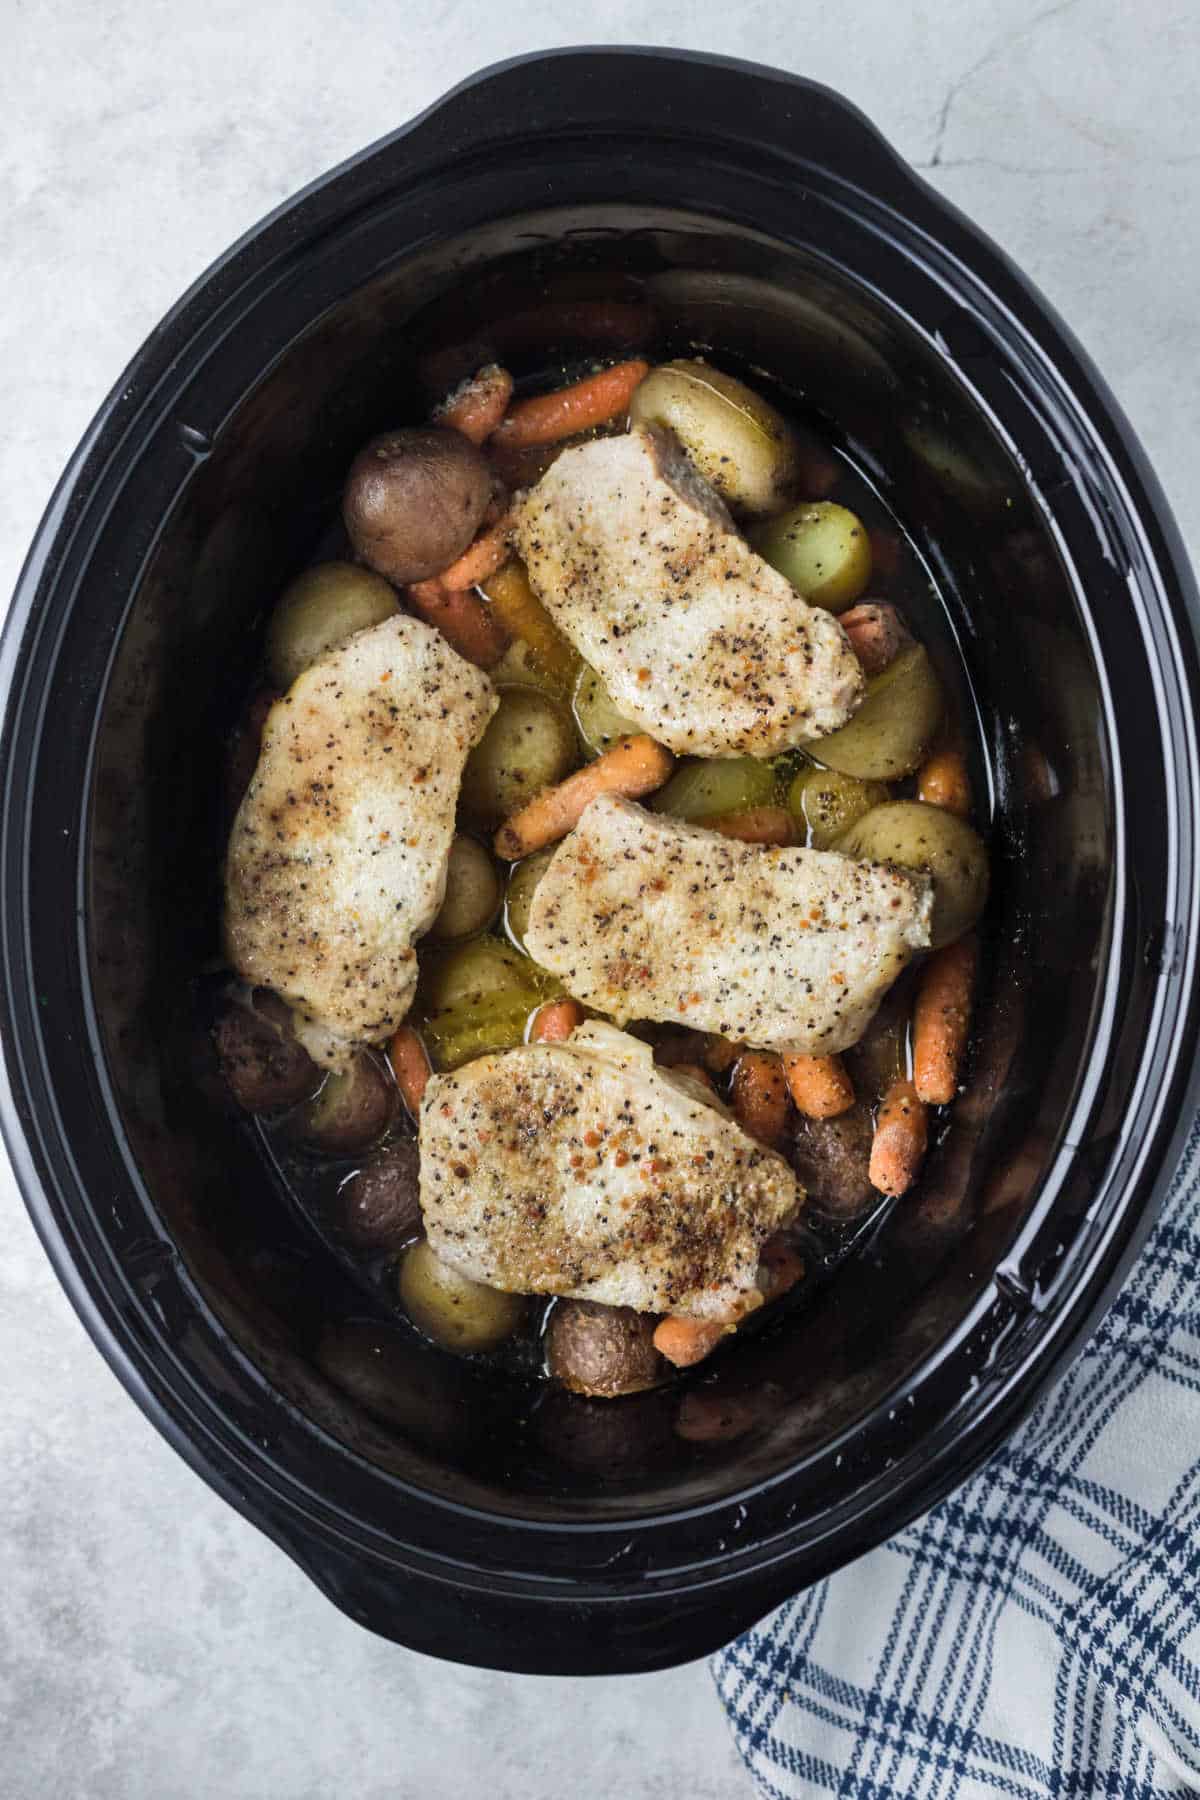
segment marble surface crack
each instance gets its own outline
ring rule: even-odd
[[[928,163],[916,166],[933,168],[943,165],[943,151],[953,109],[964,89],[984,70],[1005,53],[1034,34],[1042,25],[1069,12],[1081,4],[1081,0],[1055,0],[1054,4],[1044,8],[1021,26],[1002,35],[965,71],[951,83],[942,102],[936,121],[933,147]]]

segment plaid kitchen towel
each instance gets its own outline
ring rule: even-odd
[[[1200,1793],[1200,1122],[1196,1123],[1162,1216],[1110,1313],[1075,1365],[1000,1454],[960,1490],[890,1542],[778,1610],[714,1659],[714,1673],[740,1749],[762,1793],[781,1800],[836,1795],[852,1800],[1043,1800],[1043,1796],[1116,1796],[1151,1800]]]

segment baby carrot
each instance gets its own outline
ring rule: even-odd
[[[411,1026],[401,1026],[392,1037],[388,1049],[388,1056],[396,1082],[406,1107],[414,1119],[418,1117],[421,1104],[431,1071],[426,1051],[421,1038]]]
[[[497,444],[507,449],[546,444],[605,423],[627,412],[633,393],[649,372],[648,362],[631,360],[614,366],[563,389],[548,394],[533,396],[512,406],[494,435]]]
[[[768,1146],[775,1147],[781,1142],[786,1124],[788,1107],[788,1091],[781,1058],[767,1052],[745,1051],[738,1061],[733,1074],[732,1101],[735,1116],[746,1131]]]
[[[783,1064],[787,1085],[797,1109],[807,1117],[819,1119],[836,1117],[850,1109],[855,1099],[853,1084],[840,1055],[797,1055],[784,1057]]]
[[[562,1042],[569,1038],[574,1029],[584,1021],[583,1007],[569,997],[545,1003],[535,1014],[530,1028],[529,1037],[531,1042]]]
[[[971,801],[969,780],[965,759],[958,749],[949,748],[934,752],[918,772],[917,796],[919,800],[942,808],[965,818],[970,812]]]
[[[966,937],[939,950],[928,959],[921,973],[915,1003],[913,1029],[913,1075],[915,1090],[922,1101],[931,1104],[948,1104],[956,1094],[959,1065],[968,1035],[971,997],[977,954],[974,938]]]
[[[915,1179],[925,1152],[927,1140],[927,1114],[925,1105],[912,1082],[900,1079],[890,1087],[879,1109],[870,1156],[869,1177],[872,1186],[884,1194],[895,1196],[905,1194]]]
[[[494,575],[509,558],[508,519],[503,517],[479,533],[468,548],[456,561],[425,585],[435,585],[447,593],[467,590],[484,582]]]
[[[708,828],[728,837],[749,843],[772,846],[785,846],[793,843],[794,831],[792,816],[786,807],[762,806],[719,816],[706,821]]]
[[[604,792],[635,799],[658,788],[666,781],[675,763],[672,754],[647,735],[623,738],[591,763],[557,785],[544,790],[502,825],[493,840],[497,854],[512,862],[562,838],[572,831],[590,802]]]
[[[411,607],[424,621],[440,630],[452,647],[467,660],[484,669],[492,668],[503,655],[508,643],[507,634],[484,601],[473,590],[445,591],[437,579],[408,585],[407,596]]]
[[[433,412],[433,423],[457,430],[477,445],[483,444],[499,425],[507,409],[513,390],[513,379],[509,372],[496,364],[489,364],[460,384]]]
[[[564,684],[571,681],[578,667],[578,659],[574,650],[558,629],[549,613],[533,592],[522,564],[516,560],[510,560],[486,581],[485,593],[494,613],[511,634],[528,645],[540,669],[549,677]]]
[[[702,1360],[711,1352],[732,1327],[725,1324],[671,1315],[661,1320],[654,1332],[652,1343],[660,1354],[677,1367],[688,1367]]]
[[[877,675],[890,664],[904,647],[912,643],[912,637],[896,608],[889,604],[868,603],[855,606],[840,615],[840,621],[867,676]]]

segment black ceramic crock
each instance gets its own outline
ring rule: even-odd
[[[1049,306],[989,242],[911,173],[860,114],[831,92],[763,68],[664,51],[561,51],[492,69],[292,201],[233,248],[156,329],[100,412],[56,491],[29,557],[4,635],[1,1000],[4,1133],[38,1233],[97,1346],[148,1416],[205,1479],[292,1555],[339,1607],[374,1630],[441,1657],[528,1671],[635,1671],[711,1650],[786,1596],[890,1534],[964,1478],[1006,1434],[1093,1324],[1150,1225],[1196,1098],[1196,647],[1192,581],[1163,497],[1110,393]],[[256,1138],[221,1100],[196,1031],[195,994],[216,949],[220,742],[246,689],[264,606],[325,539],[343,469],[369,432],[421,413],[433,383],[497,348],[519,365],[539,337],[569,360],[583,302],[608,297],[614,346],[652,316],[655,351],[696,346],[766,380],[831,434],[902,520],[946,598],[917,618],[954,680],[956,642],[995,872],[977,1050],[954,1128],[933,1154],[921,1189],[805,1310],[727,1351],[698,1382],[754,1423],[740,1438],[705,1448],[679,1434],[679,1389],[603,1408],[454,1361],[386,1322],[296,1212]]]

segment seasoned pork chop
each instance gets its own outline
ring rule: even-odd
[[[426,1231],[436,1252],[461,1272],[503,1291],[564,1295],[651,1312],[732,1321],[761,1303],[755,1281],[761,1243],[796,1211],[804,1195],[785,1161],[750,1138],[723,1109],[697,1098],[695,1089],[655,1066],[649,1046],[602,1022],[580,1025],[565,1044],[538,1043],[483,1057],[429,1082],[420,1116],[420,1200]]]
[[[377,1041],[393,1031],[409,1010],[418,974],[413,940],[431,925],[443,898],[461,775],[466,755],[482,735],[498,703],[488,678],[454,652],[440,633],[415,618],[398,615],[360,633],[304,672],[268,715],[257,768],[234,821],[227,852],[225,930],[229,959],[247,980],[273,989],[300,1012],[298,1034],[310,1052],[332,1066],[344,1065],[356,1044]]]
[[[620,712],[674,752],[718,756],[737,753],[766,757],[833,731],[846,722],[862,698],[864,676],[848,640],[832,613],[810,605],[737,534],[722,501],[689,463],[674,437],[658,428],[641,428],[626,435],[596,439],[564,451],[516,508],[514,530],[533,587],[564,633],[600,675]]]
[[[561,977],[573,997],[624,1022],[631,1018],[677,1022],[756,1047],[798,1054],[827,1054],[845,1049],[860,1038],[884,993],[916,949],[928,945],[931,893],[928,878],[887,865],[857,862],[836,853],[745,844],[605,795],[589,804],[576,829],[561,845],[536,888],[525,941],[532,957]]]

